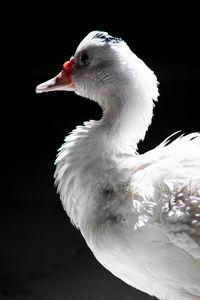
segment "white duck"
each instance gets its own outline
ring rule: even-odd
[[[56,182],[64,208],[72,221],[80,230],[90,248],[99,262],[115,275],[130,285],[162,300],[177,300],[200,299],[200,135],[196,133],[180,137],[169,144],[167,140],[154,149],[140,156],[136,151],[138,141],[143,139],[152,118],[153,101],[157,99],[158,93],[156,76],[129,48],[123,40],[111,36],[104,32],[95,31],[88,34],[79,45],[73,58],[64,64],[62,72],[52,79],[40,85],[36,88],[37,93],[55,90],[69,90],[95,101],[102,107],[104,117],[99,121],[91,121],[79,126],[67,137],[59,152],[56,162],[57,167],[55,174]]]

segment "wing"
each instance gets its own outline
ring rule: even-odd
[[[196,259],[200,259],[200,192],[199,185],[197,186],[190,183],[190,185],[179,188],[175,186],[166,186],[165,192],[161,194],[162,204],[161,214],[160,221],[165,232],[171,242],[177,246],[183,249]]]
[[[137,158],[137,165],[132,164],[133,175],[131,185],[132,194],[134,199],[138,200],[139,203],[151,202],[150,210],[153,209],[157,219],[170,241],[177,246],[183,249],[196,259],[200,259],[200,134],[191,134],[177,139],[168,145],[162,144],[153,150]]]

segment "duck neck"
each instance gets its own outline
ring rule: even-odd
[[[151,122],[152,117],[153,101],[144,101],[145,99],[141,99],[138,95],[131,99],[127,95],[124,97],[117,95],[111,95],[108,101],[105,102],[110,104],[102,106],[103,110],[103,117],[100,122],[101,126],[106,134],[105,135],[107,138],[107,142],[111,145],[112,149],[118,148],[122,151],[129,152],[133,153],[133,150],[137,151],[137,146],[138,142],[144,138],[146,131],[148,127]]]

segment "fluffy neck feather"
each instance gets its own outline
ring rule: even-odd
[[[153,99],[156,100],[158,95],[156,76],[148,69],[150,72],[150,78],[145,78],[145,82],[138,81],[133,84],[126,85],[124,88],[116,89],[116,93],[108,96],[106,100],[102,101],[103,117],[100,121],[99,124],[103,130],[105,135],[108,136],[107,142],[111,144],[113,148],[118,147],[124,151],[128,151],[131,145],[131,151],[133,154],[133,149],[137,150],[137,144],[139,141],[144,139],[147,129],[150,124],[152,119],[154,103],[153,104]],[[152,84],[150,84],[149,79],[153,80]]]

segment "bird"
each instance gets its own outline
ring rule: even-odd
[[[178,135],[175,139],[171,136],[153,149],[142,154],[138,154],[138,142],[143,140],[153,117],[153,109],[159,95],[157,78],[153,71],[133,52],[122,38],[115,37],[103,31],[92,31],[81,41],[71,59],[63,64],[62,71],[55,77],[37,86],[36,93],[61,90],[72,91],[81,96],[97,102],[102,110],[102,118],[98,120],[90,120],[75,128],[65,139],[64,143],[59,150],[55,163],[55,184],[65,210],[73,225],[79,229],[89,247],[98,261],[114,275],[129,285],[161,300],[195,300],[200,299],[200,133],[196,132]]]

